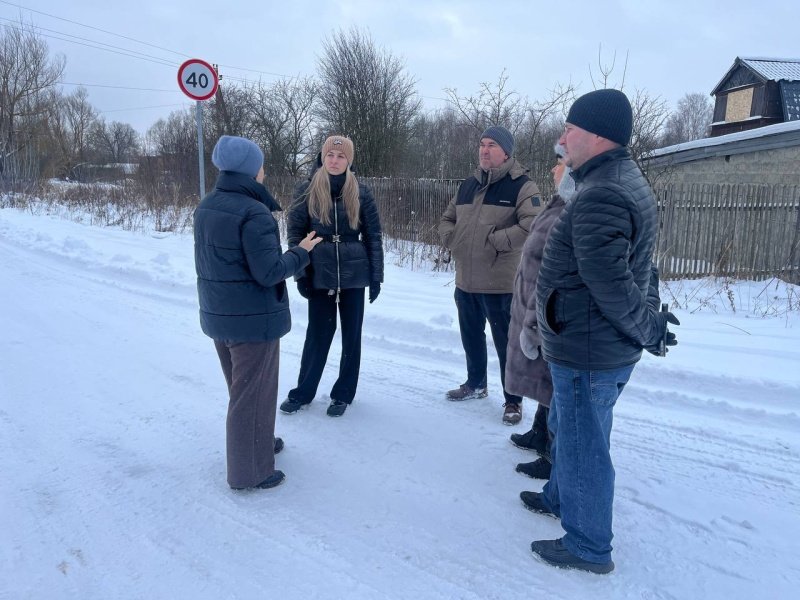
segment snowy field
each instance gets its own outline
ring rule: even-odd
[[[606,577],[554,569],[533,559],[530,541],[562,535],[557,521],[525,511],[517,495],[523,490],[540,490],[542,484],[514,472],[515,464],[536,457],[509,444],[508,435],[529,428],[535,405],[526,400],[523,425],[508,427],[501,424],[502,400],[496,356],[490,351],[490,398],[462,403],[446,402],[443,391],[463,381],[465,371],[453,301],[453,275],[411,271],[388,264],[383,295],[367,308],[362,373],[357,399],[341,420],[326,417],[323,397],[296,415],[279,414],[277,430],[287,444],[276,463],[288,475],[285,485],[270,491],[233,492],[226,486],[224,451],[226,389],[212,344],[198,329],[191,235],[132,233],[8,209],[0,210],[0,461],[0,597],[12,599],[246,599],[523,598],[752,599],[797,598],[800,570],[800,314],[762,319],[745,309],[694,305],[679,311],[678,345],[665,360],[645,355],[618,404],[612,441],[617,476],[614,553],[617,571]],[[294,328],[282,341],[281,399],[295,382],[305,327],[305,304],[291,285]],[[319,394],[330,391],[339,359],[337,340]],[[764,284],[740,284],[732,290],[749,305]]]

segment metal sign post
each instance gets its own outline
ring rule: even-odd
[[[199,59],[191,59],[184,62],[179,68],[177,78],[180,89],[189,97],[196,100],[196,118],[198,142],[200,197],[205,197],[205,179],[202,116],[202,102],[211,98],[216,94],[219,83],[217,72],[209,63]]]
[[[202,120],[203,111],[202,108],[202,102],[198,100],[196,103],[196,120],[198,140],[199,171],[200,191],[200,198],[202,199],[205,195],[205,183],[204,144]]]

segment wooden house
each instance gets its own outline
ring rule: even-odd
[[[745,58],[737,57],[734,63],[711,93],[716,99],[710,136],[714,137],[800,119],[800,59],[756,58]]]

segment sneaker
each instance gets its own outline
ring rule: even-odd
[[[275,437],[274,442],[274,454],[278,454],[279,453],[283,450],[284,446],[284,444],[283,440],[279,437]]]
[[[511,434],[510,439],[513,444],[520,448],[534,451],[541,456],[545,456],[548,438],[546,430],[532,429],[523,434]]]
[[[248,488],[236,487],[231,486],[231,489],[239,491],[241,490],[257,488],[262,489],[267,489],[275,487],[279,485],[284,482],[285,478],[285,474],[279,470],[275,470],[274,473],[267,478],[263,481],[252,488]]]
[[[520,497],[525,507],[531,511],[558,519],[559,517],[544,504],[541,493],[526,491],[520,492]]]
[[[280,408],[281,412],[288,414],[292,414],[298,411],[302,408],[310,403],[310,401],[302,401],[290,398],[288,398],[281,403]]]
[[[348,404],[342,401],[332,399],[330,404],[327,410],[327,415],[333,417],[338,417],[342,416],[345,412],[348,406]]]
[[[504,405],[504,412],[502,420],[505,425],[516,425],[522,420],[522,407],[521,403],[507,402]]]
[[[536,479],[545,480],[549,480],[551,472],[552,466],[549,461],[544,458],[540,458],[533,462],[517,464],[515,471]]]
[[[488,387],[478,388],[473,388],[466,384],[460,385],[458,389],[449,390],[446,394],[446,399],[453,401],[461,401],[476,398],[485,398],[488,394]]]
[[[569,569],[576,569],[598,574],[607,574],[613,571],[615,567],[614,562],[610,560],[606,563],[596,563],[585,560],[571,554],[564,545],[562,539],[554,540],[540,540],[532,542],[531,547],[532,552],[542,559],[546,563],[557,567]]]

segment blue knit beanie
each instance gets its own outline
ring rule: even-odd
[[[221,171],[230,171],[247,175],[254,178],[259,172],[264,162],[264,156],[257,144],[245,138],[225,135],[217,141],[212,154],[212,163]]]
[[[621,91],[614,89],[600,89],[586,94],[580,97],[574,102],[569,111],[566,122],[626,147],[630,141],[632,130],[632,108],[627,96]]]
[[[513,154],[514,146],[514,135],[502,126],[491,126],[484,131],[481,136],[481,139],[488,138],[493,140],[498,143],[498,144],[510,158]]]

